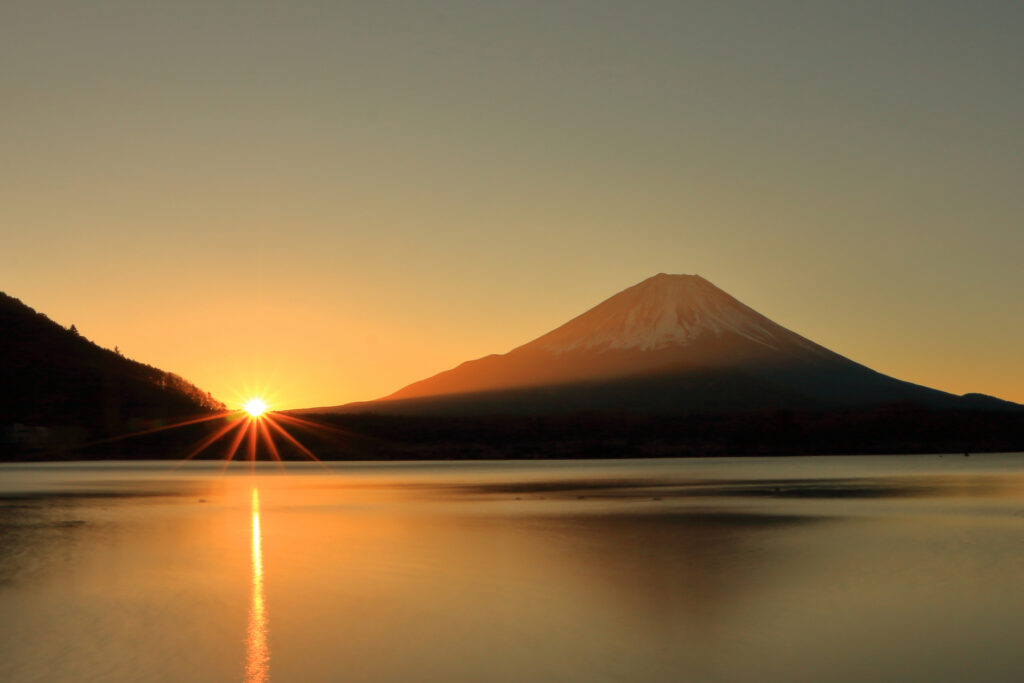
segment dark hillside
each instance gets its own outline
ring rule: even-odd
[[[46,447],[50,442],[99,438],[136,429],[143,423],[223,409],[223,405],[181,377],[124,357],[117,352],[102,348],[77,333],[74,328],[66,329],[12,297],[0,292],[0,424],[7,447]]]

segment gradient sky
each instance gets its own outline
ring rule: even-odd
[[[230,404],[254,388],[265,388],[276,408],[326,405],[377,397],[459,362],[522,344],[657,271],[699,274],[782,325],[884,373],[952,392],[982,391],[1024,403],[1024,5],[1018,2],[399,2],[145,2],[5,2],[0,7],[0,289],[105,346],[186,377]]]

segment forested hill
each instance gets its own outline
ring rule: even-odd
[[[14,298],[0,292],[0,433],[8,445],[31,440],[47,440],[47,434],[72,432],[80,438],[96,438],[122,433],[153,421],[220,410],[225,407],[210,395],[177,375],[124,357],[118,352],[102,348],[80,335],[73,327],[66,329]]]

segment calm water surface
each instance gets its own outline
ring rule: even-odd
[[[0,681],[620,681],[1019,680],[1024,667],[1024,453],[986,456],[916,456],[511,463],[342,464],[222,469],[222,464],[113,463],[0,466]]]

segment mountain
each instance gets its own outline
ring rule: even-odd
[[[668,414],[716,413],[776,409],[819,410],[901,403],[931,408],[995,409],[1015,405],[979,395],[961,397],[888,377],[835,353],[775,323],[697,275],[670,275],[662,273],[620,292],[554,330],[507,353],[473,360],[415,383],[375,401],[311,410],[323,412],[372,412],[402,414],[542,414],[599,411]]]
[[[125,432],[138,427],[143,422],[221,410],[225,407],[209,395],[177,375],[125,358],[117,352],[101,348],[78,334],[74,327],[66,329],[14,298],[0,292],[0,443],[43,446],[48,442],[72,443]]]

